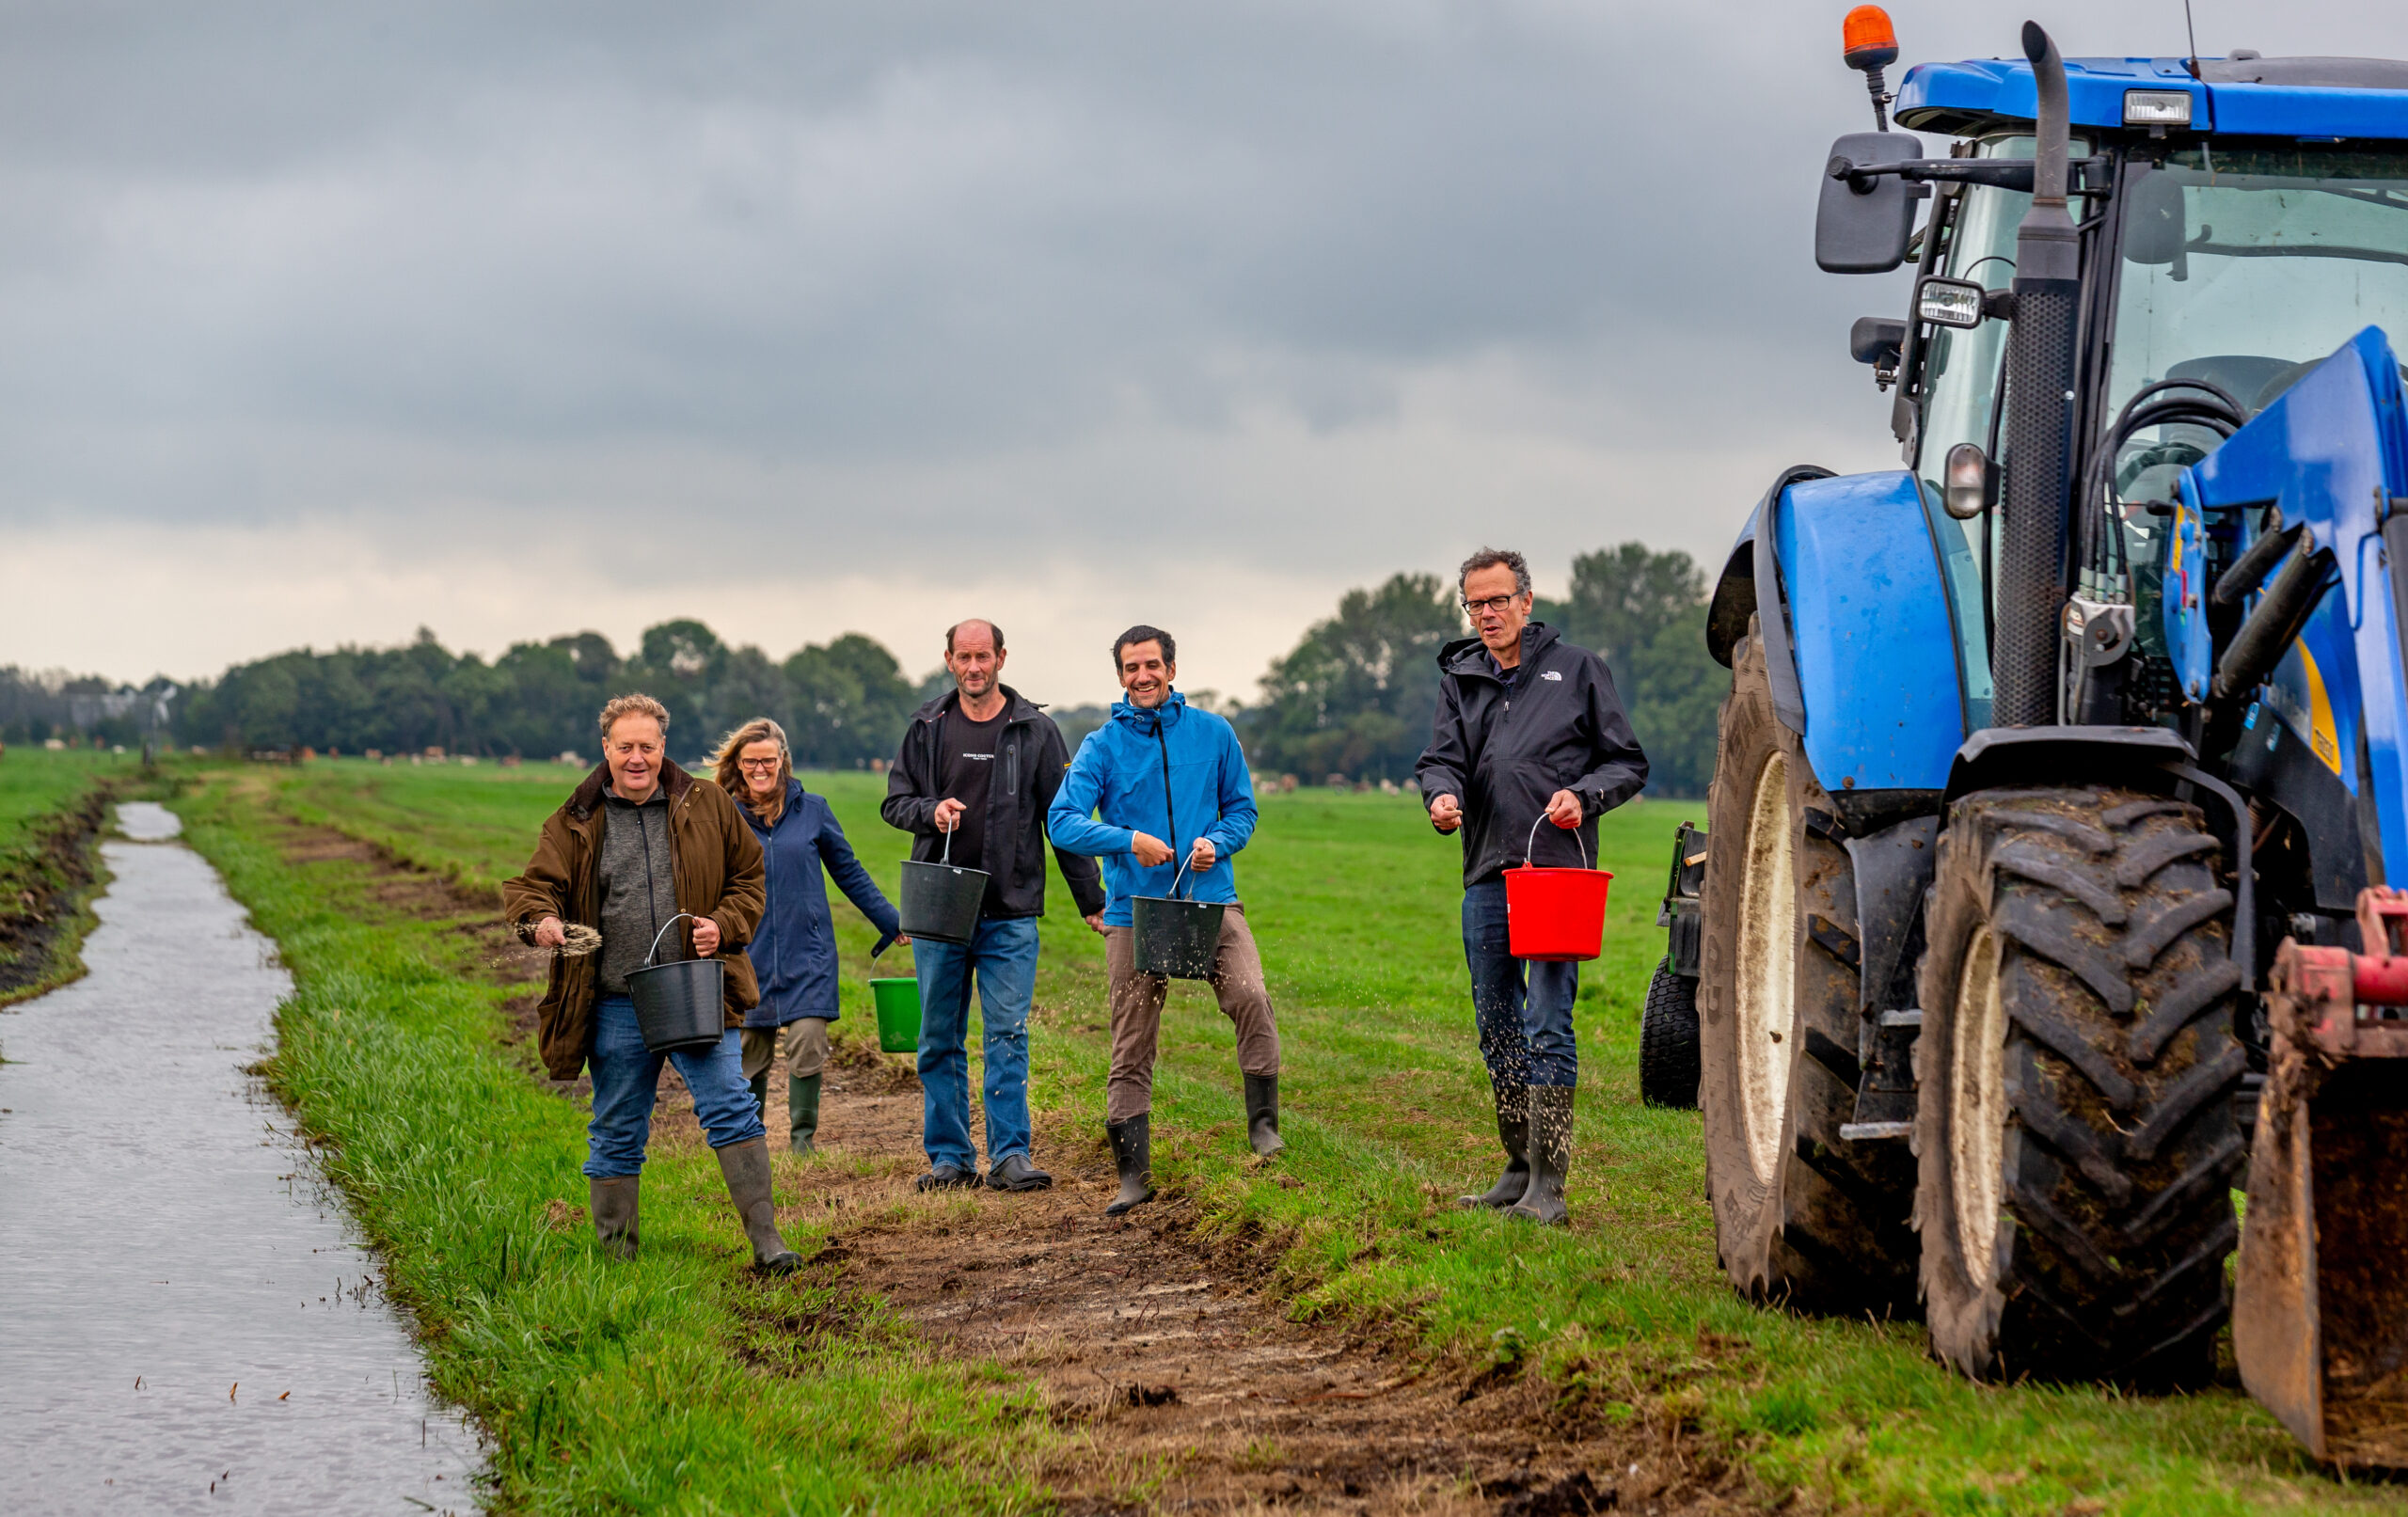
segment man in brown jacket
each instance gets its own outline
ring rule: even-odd
[[[565,923],[598,929],[601,946],[588,955],[555,955],[547,991],[539,1007],[539,1051],[551,1076],[565,1081],[590,1067],[594,1088],[586,1173],[597,1238],[613,1256],[632,1257],[638,1246],[639,1182],[661,1067],[673,1060],[689,1090],[760,1268],[782,1274],[800,1266],[776,1229],[765,1129],[741,1072],[741,1014],[759,1001],[753,968],[743,953],[766,905],[760,844],[723,790],[681,769],[664,756],[668,711],[647,695],[614,697],[600,713],[605,760],[546,822],[528,869],[503,886],[505,917],[523,940],[547,948],[565,945]],[[645,1045],[626,977],[644,964],[715,956],[724,964],[724,1032],[716,1046],[657,1054]]]

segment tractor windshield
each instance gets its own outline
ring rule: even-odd
[[[2408,340],[2408,154],[2332,147],[2231,150],[2204,145],[2171,153],[2162,170],[2137,173],[2123,199],[2122,245],[2107,402],[2110,418],[2140,388],[2162,379],[2202,378],[2226,390],[2253,416],[2367,324]]]

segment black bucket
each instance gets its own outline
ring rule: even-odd
[[[1142,973],[1178,978],[1209,979],[1215,966],[1218,941],[1227,904],[1177,897],[1179,876],[1175,874],[1172,896],[1133,898],[1133,920],[1136,966]]]
[[[657,934],[645,967],[628,972],[629,991],[648,1051],[658,1054],[706,1048],[720,1043],[724,1032],[724,964],[715,957],[654,964],[648,962],[659,946]],[[668,925],[689,915],[683,912]]]
[[[970,944],[975,934],[990,877],[987,872],[948,863],[952,832],[945,833],[943,862],[907,861],[901,865],[899,913],[901,931],[910,937],[955,944]]]

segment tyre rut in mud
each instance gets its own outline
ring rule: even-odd
[[[2226,955],[2233,896],[2217,880],[2218,845],[2193,806],[2129,789],[2076,788],[1985,791],[1956,801],[1942,835],[1919,988],[1925,1016],[1917,1048],[1919,1177],[1915,1210],[1933,1351],[1978,1379],[2106,1380],[2150,1388],[2197,1383],[2213,1374],[2216,1335],[2229,1311],[2225,1262],[2238,1236],[2228,1189],[2246,1158],[2231,1098],[2246,1065],[2230,1009],[2242,974]]]

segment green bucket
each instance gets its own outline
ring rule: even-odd
[[[868,981],[874,999],[882,1052],[915,1052],[918,1046],[922,1011],[917,977],[881,977]]]

